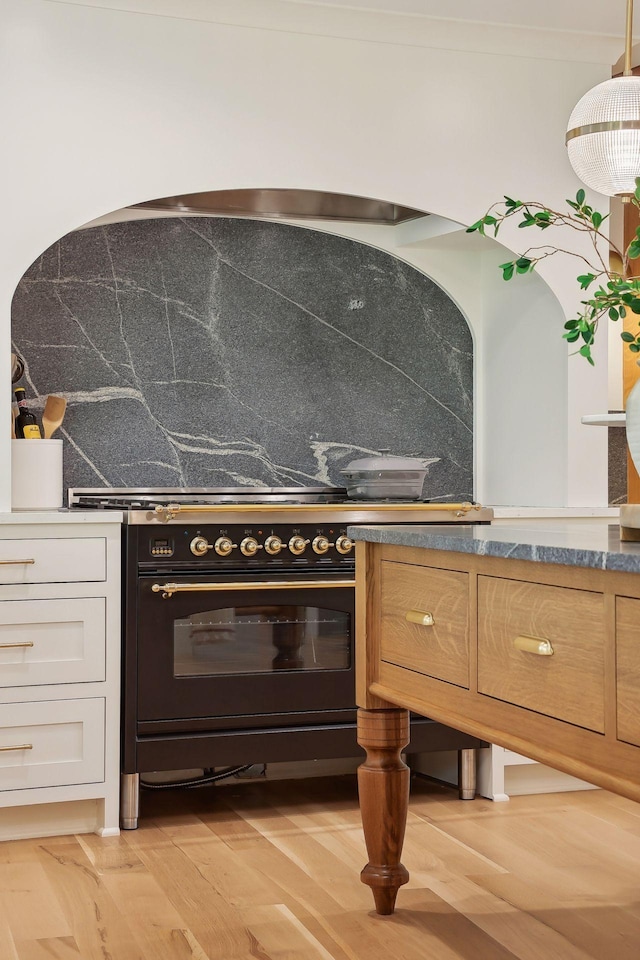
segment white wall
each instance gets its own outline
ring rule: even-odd
[[[165,0],[159,5],[122,0],[118,6],[138,6],[144,13],[110,9],[110,0],[99,5],[38,0],[3,0],[0,24],[0,84],[12,93],[2,104],[4,196],[0,238],[0,381],[8,383],[10,302],[18,280],[39,253],[66,232],[109,211],[149,198],[206,190],[248,187],[295,187],[371,196],[430,211],[467,224],[505,192],[558,205],[579,187],[566,160],[562,137],[571,107],[588,88],[608,76],[609,50],[600,54],[593,38],[572,44],[573,63],[558,59],[561,44],[541,43],[538,36],[504,32],[502,53],[495,31],[486,31],[488,52],[479,52],[485,33],[449,32],[449,46],[460,36],[462,50],[444,48],[442,23],[433,22],[433,46],[428,23],[373,14],[318,10],[263,0],[262,4]],[[565,503],[606,502],[606,466],[599,431],[577,429],[574,415],[606,409],[606,364],[590,379],[564,354],[548,368],[553,375],[541,436],[555,436],[543,458],[547,474],[561,477]],[[547,278],[563,307],[572,310],[576,300],[572,275],[551,269]],[[9,464],[9,405],[0,434],[0,464]],[[0,510],[10,504],[8,469],[0,474]],[[517,470],[505,496],[521,500]],[[496,387],[491,401],[509,403]],[[503,451],[511,448],[512,436],[500,438]],[[490,326],[503,323],[489,308]],[[252,10],[264,26],[250,27]],[[523,370],[536,367],[524,353]]]

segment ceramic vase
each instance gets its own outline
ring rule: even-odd
[[[630,454],[637,471],[640,473],[640,378],[634,385],[628,396],[626,404],[626,432],[627,442]]]

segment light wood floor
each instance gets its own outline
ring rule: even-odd
[[[640,805],[600,791],[515,798],[504,804],[459,801],[452,790],[414,779],[404,860],[412,875],[409,885],[400,890],[396,915],[383,919],[372,913],[371,893],[358,879],[365,857],[353,776],[329,779],[264,783],[254,782],[196,791],[144,794],[144,815],[139,829],[108,840],[89,835],[0,843],[0,960],[381,960],[637,960],[640,956]]]

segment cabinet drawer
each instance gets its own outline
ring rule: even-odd
[[[0,602],[0,688],[4,687],[97,681],[105,680],[105,633],[106,615],[104,598],[88,599],[8,601]]]
[[[100,581],[106,580],[106,541],[102,538],[54,538],[40,539],[0,540],[0,584],[23,584]]]
[[[478,580],[478,689],[481,693],[600,733],[604,733],[604,604],[602,594],[575,589],[482,576]],[[542,655],[517,649],[515,640],[522,637],[548,641],[553,651],[552,655]]]
[[[640,688],[640,640],[639,636],[640,612],[640,600],[617,597],[616,602],[616,666],[617,688],[617,738],[640,747],[640,700],[637,693]]]
[[[104,699],[97,698],[0,705],[0,790],[21,790],[31,788],[100,782],[104,781]]]
[[[381,659],[417,672],[467,688],[469,684],[469,605],[468,574],[386,561],[381,563]],[[413,611],[431,615],[433,622],[430,626],[408,621],[407,614]]]

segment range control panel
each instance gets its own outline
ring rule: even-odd
[[[354,544],[346,533],[346,526],[324,524],[284,525],[271,526],[267,524],[218,526],[208,525],[197,526],[188,524],[182,527],[175,524],[161,532],[156,529],[139,528],[139,558],[141,562],[152,560],[169,561],[181,564],[199,562],[213,567],[288,566],[333,565],[346,561],[351,567],[354,557]]]

